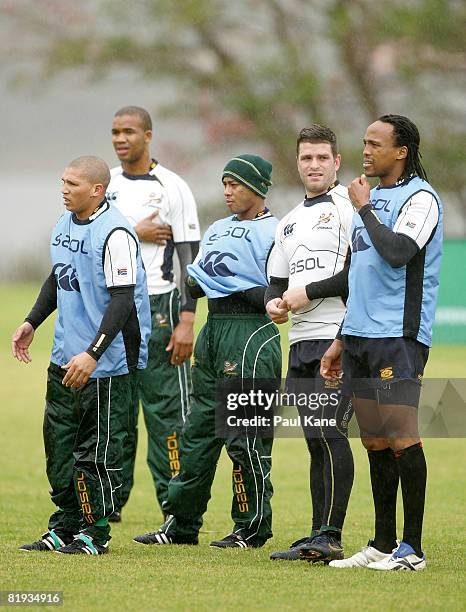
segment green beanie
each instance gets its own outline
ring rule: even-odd
[[[226,165],[223,171],[222,178],[227,175],[238,181],[263,198],[264,198],[269,188],[272,184],[271,180],[272,164],[259,156],[247,154],[243,154],[231,159]]]

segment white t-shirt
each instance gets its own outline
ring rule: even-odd
[[[314,198],[305,200],[283,218],[277,228],[274,249],[269,270],[271,276],[289,279],[289,288],[302,287],[310,283],[331,277],[342,270],[351,240],[351,228],[354,211],[346,188],[338,184],[332,190]],[[340,296],[315,300],[291,316],[291,325],[289,333],[290,345],[303,340],[326,339],[334,339],[345,312],[345,306]]]
[[[169,292],[176,287],[173,271],[173,263],[174,243],[185,242],[195,242],[200,240],[200,231],[196,205],[192,192],[184,180],[175,173],[158,164],[147,175],[139,176],[126,175],[121,166],[111,169],[111,181],[107,190],[107,200],[119,209],[133,227],[143,219],[159,210],[159,215],[154,219],[154,223],[166,223],[170,225],[173,233],[173,241],[168,241],[166,245],[159,245],[147,242],[141,242],[141,253],[147,276],[148,291],[150,295]]]

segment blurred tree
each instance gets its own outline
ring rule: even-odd
[[[294,147],[297,130],[313,121],[329,124],[339,135],[346,163],[356,172],[360,170],[361,138],[367,124],[383,112],[407,114],[420,125],[427,170],[434,184],[465,200],[463,148],[466,112],[463,95],[466,78],[464,40],[466,28],[466,3],[460,0],[392,0],[389,4],[367,0],[241,0],[233,3],[222,0],[140,0],[131,4],[124,0],[83,0],[78,4],[72,0],[2,0],[1,11],[33,36],[35,56],[47,76],[85,65],[91,76],[103,76],[114,67],[129,66],[146,78],[173,85],[177,101],[161,111],[193,117],[204,127],[205,145],[211,147],[235,140],[263,143],[285,182],[296,182]]]

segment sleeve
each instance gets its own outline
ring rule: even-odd
[[[109,289],[113,287],[131,286],[136,284],[137,268],[137,255],[138,243],[132,234],[123,228],[116,228],[108,237],[105,244],[103,259],[106,284]]]
[[[52,271],[43,284],[36,301],[28,316],[24,320],[30,323],[35,330],[50,314],[56,310],[57,306],[57,286],[55,274]]]
[[[169,189],[169,205],[168,222],[171,226],[174,242],[200,242],[200,229],[196,204],[194,197],[187,183],[175,174],[175,179],[171,181]]]
[[[275,237],[275,242],[269,258],[268,273],[270,277],[289,278],[289,262],[280,239],[282,223],[277,226]]]
[[[369,203],[364,206],[359,210],[359,214],[374,246],[378,253],[388,264],[394,268],[399,268],[404,266],[419,252],[419,248],[416,242],[410,237],[406,235],[397,233],[391,230],[380,221]]]
[[[269,301],[278,297],[282,298],[283,294],[288,288],[288,277],[284,278],[276,277],[272,276],[270,279],[270,283],[265,292],[264,299],[265,306]]]
[[[115,287],[109,288],[111,299],[103,316],[98,332],[88,348],[86,352],[95,359],[98,360],[112,342],[118,333],[122,330],[128,319],[134,306],[134,286]]]
[[[344,233],[349,246],[351,249],[352,241],[352,233],[353,223],[355,212],[353,207],[350,203],[350,205],[345,206],[342,223]]]
[[[395,233],[407,236],[413,240],[417,245],[419,249],[423,248],[429,240],[437,225],[439,217],[438,203],[435,197],[432,193],[425,191],[420,191],[415,194],[403,205],[393,230]]]
[[[193,262],[197,255],[199,250],[199,241],[195,242],[175,242],[175,247],[180,263],[180,283],[181,305],[180,310],[183,311],[195,312],[196,308],[196,302],[191,295],[186,286],[187,274],[187,266]]]

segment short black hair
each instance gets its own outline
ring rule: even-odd
[[[417,126],[408,118],[404,116],[392,114],[384,114],[377,119],[382,122],[391,124],[393,127],[393,132],[396,146],[406,146],[408,150],[405,167],[402,175],[400,178],[404,179],[414,174],[427,181],[427,175],[421,163],[421,155],[419,150],[420,142],[420,136]]]
[[[72,160],[68,165],[68,167],[77,169],[82,171],[85,176],[91,184],[102,184],[105,190],[106,190],[110,181],[111,177],[109,168],[106,162],[100,158],[92,155],[84,155]]]
[[[338,149],[336,135],[330,128],[317,124],[313,124],[309,127],[303,128],[299,133],[297,140],[297,155],[299,155],[299,148],[301,143],[304,142],[318,143],[323,142],[330,144],[334,158],[338,153]]]
[[[130,105],[121,108],[115,113],[115,117],[118,116],[128,115],[140,117],[139,118],[144,131],[152,131],[152,121],[148,111],[141,107]]]

